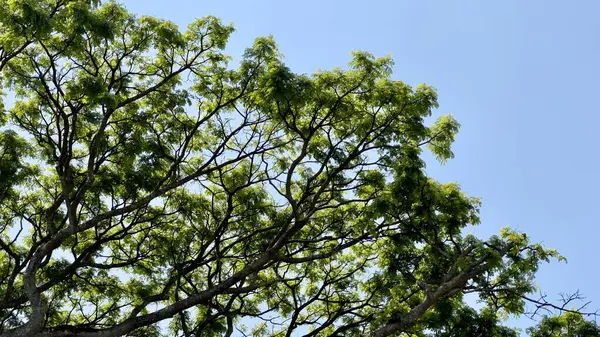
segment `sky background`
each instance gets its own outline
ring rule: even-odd
[[[510,226],[525,232],[533,239],[558,250],[567,257],[569,263],[555,263],[542,267],[537,282],[552,299],[558,297],[558,293],[579,290],[594,302],[590,308],[600,308],[600,269],[598,263],[600,231],[597,214],[600,188],[598,139],[600,119],[595,99],[598,95],[600,72],[600,1],[507,0],[499,1],[343,1],[311,0],[285,1],[171,0],[167,1],[123,0],[132,12],[169,19],[183,27],[198,16],[215,15],[227,23],[233,22],[237,30],[230,40],[228,53],[237,59],[257,36],[272,34],[280,46],[287,65],[295,72],[306,73],[347,65],[352,50],[366,50],[378,56],[392,55],[396,63],[393,78],[414,85],[424,82],[438,88],[440,108],[435,115],[451,113],[463,125],[454,146],[456,158],[441,166],[429,157],[427,174],[443,182],[458,182],[468,194],[483,198],[482,223],[475,231],[482,238],[497,233],[501,227]],[[531,320],[521,319],[510,324],[521,327],[531,326]]]

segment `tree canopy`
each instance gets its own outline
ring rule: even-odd
[[[450,148],[460,124],[448,114],[429,125],[427,121],[438,104],[435,88],[422,84],[414,88],[391,77],[392,59],[355,51],[348,67],[306,75],[293,73],[284,63],[272,37],[258,38],[234,67],[224,50],[233,28],[214,17],[199,18],[182,31],[170,21],[131,14],[119,3],[75,0],[0,0],[0,89],[13,97],[0,113],[0,317],[0,336],[377,336],[516,336],[516,332],[497,323],[505,314],[524,314],[527,300],[541,307],[562,308],[526,297],[536,290],[534,277],[540,263],[561,258],[557,252],[530,241],[526,235],[506,228],[492,238],[482,239],[462,233],[465,227],[478,224],[479,199],[464,195],[457,184],[443,184],[427,177],[421,153],[426,147],[442,162],[454,157]],[[484,308],[476,310],[466,305],[465,294],[478,294]]]
[[[537,326],[527,329],[527,331],[530,337],[600,337],[600,327],[595,322],[586,320],[584,318],[581,314],[573,313],[569,312],[559,316],[547,316],[542,319]]]

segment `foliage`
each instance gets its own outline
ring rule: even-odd
[[[15,95],[15,102],[2,107],[0,137],[0,327],[1,336],[228,336],[241,331],[253,336],[357,336],[422,335],[459,336],[476,333],[492,336],[514,336],[514,332],[497,324],[500,316],[524,312],[524,295],[535,291],[534,276],[539,264],[561,256],[532,242],[524,235],[508,229],[486,240],[460,233],[467,226],[479,223],[479,200],[465,195],[456,184],[442,184],[427,177],[420,154],[426,145],[442,162],[452,157],[451,144],[460,125],[449,115],[428,126],[425,121],[437,106],[437,91],[426,85],[412,87],[391,78],[392,60],[356,51],[348,68],[298,75],[285,66],[272,38],[260,38],[245,52],[238,68],[231,67],[223,50],[233,28],[212,17],[197,19],[183,32],[170,21],[133,15],[115,2],[72,0],[0,0],[0,77],[3,91]],[[465,293],[478,293],[485,307],[478,313],[464,304]]]
[[[537,326],[528,329],[529,336],[534,337],[596,337],[600,336],[600,327],[594,322],[586,320],[584,318],[581,314],[573,313],[566,313],[559,316],[547,316],[542,319]]]

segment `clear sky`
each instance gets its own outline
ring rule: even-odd
[[[543,267],[537,281],[550,298],[579,289],[593,301],[592,308],[600,308],[600,269],[597,256],[600,251],[600,228],[597,214],[600,188],[599,126],[600,114],[594,102],[600,88],[600,2],[596,0],[580,1],[536,0],[470,1],[348,1],[306,0],[288,1],[172,0],[166,1],[122,0],[131,11],[166,18],[184,26],[197,16],[214,15],[235,24],[237,31],[231,38],[228,53],[237,58],[256,36],[272,34],[278,42],[288,64],[295,72],[310,73],[318,68],[327,69],[348,64],[350,51],[359,49],[369,51],[379,56],[392,55],[396,62],[394,78],[412,85],[424,82],[438,88],[440,100],[439,114],[452,113],[463,126],[453,149],[457,157],[442,166],[429,159],[428,174],[442,182],[458,182],[467,193],[483,198],[482,223],[475,231],[485,237],[498,232],[501,227],[511,226],[527,233],[534,240],[558,249],[570,261],[566,264],[556,263]],[[526,319],[512,323],[522,327],[531,324]]]

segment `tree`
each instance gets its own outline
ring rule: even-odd
[[[573,313],[566,313],[559,316],[547,316],[542,319],[537,326],[528,329],[528,332],[531,337],[596,337],[600,336],[600,327],[594,322],[585,320],[581,314]]]
[[[238,67],[231,67],[223,50],[233,29],[212,16],[196,20],[183,33],[171,22],[151,17],[137,17],[117,3],[74,0],[0,0],[0,68],[2,88],[16,97],[13,104],[2,109],[0,139],[0,336],[230,336],[235,333],[259,336],[358,336],[425,335],[433,331],[452,337],[463,331],[489,332],[491,336],[513,336],[510,331],[497,325],[497,313],[523,313],[527,294],[535,290],[534,276],[539,264],[561,256],[509,228],[486,240],[460,233],[464,227],[478,223],[479,200],[464,195],[456,184],[441,184],[427,177],[420,154],[426,146],[443,162],[453,156],[450,146],[460,125],[449,115],[428,126],[424,121],[437,106],[436,90],[424,84],[414,88],[391,78],[392,60],[356,51],[348,68],[300,76],[285,66],[272,38],[260,38],[245,52]],[[465,293],[477,293],[487,306],[480,314],[465,305]],[[460,320],[473,322],[461,327]]]

